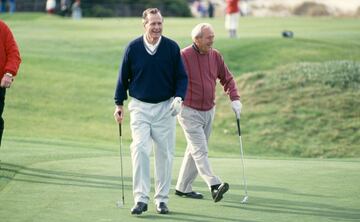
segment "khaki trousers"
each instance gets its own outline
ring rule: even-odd
[[[213,185],[220,184],[221,182],[219,178],[215,176],[211,168],[208,156],[208,141],[211,131],[211,127],[214,117],[215,107],[208,111],[199,111],[186,106],[184,106],[178,116],[178,120],[184,132],[187,142],[187,146],[182,163],[177,181],[176,188],[178,190],[185,193],[193,191],[192,184],[199,173],[202,179],[206,182],[209,188]]]

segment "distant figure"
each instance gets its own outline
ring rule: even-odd
[[[243,0],[243,2],[242,0],[239,6],[240,14],[241,16],[245,16],[249,15],[251,11],[249,6],[247,2],[247,0]]]
[[[229,37],[231,38],[235,38],[237,37],[237,33],[239,14],[239,8],[238,3],[239,5],[239,0],[226,0],[226,12],[225,23],[225,27],[229,32]]]
[[[0,77],[1,81],[0,86],[0,146],[1,144],[2,136],[4,128],[4,121],[2,117],[3,112],[5,103],[5,99],[6,89],[10,88],[17,73],[20,65],[21,61],[19,50],[17,44],[13,35],[9,27],[5,23],[0,20]]]
[[[15,0],[9,0],[9,13],[12,14],[15,12],[16,5],[15,4]],[[8,1],[4,0],[1,0],[1,12],[4,13],[6,12],[6,2]]]
[[[9,0],[9,13],[12,14],[15,12],[16,7],[15,0]]]
[[[60,5],[61,12],[61,16],[69,16],[71,12],[71,0],[61,0]]]
[[[82,18],[82,13],[80,4],[80,0],[77,0],[73,3],[72,8],[72,18],[77,20]]]
[[[201,18],[202,16],[202,18],[206,17],[207,11],[207,10],[202,1],[198,1],[197,10]]]
[[[208,14],[209,18],[213,18],[214,17],[214,13],[215,7],[214,9],[214,4],[211,0],[209,1],[208,2]]]
[[[6,0],[1,0],[1,12],[4,13],[6,12]]]
[[[46,10],[48,14],[54,14],[55,12],[56,5],[56,1],[54,0],[47,0],[46,5]]]

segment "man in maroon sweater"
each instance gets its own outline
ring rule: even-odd
[[[241,107],[240,99],[234,79],[228,68],[225,64],[222,57],[218,51],[212,48],[214,37],[214,32],[212,26],[207,23],[200,23],[191,32],[193,44],[183,49],[181,53],[182,57],[188,76],[188,84],[186,96],[181,110],[178,116],[178,120],[184,132],[187,142],[187,146],[176,186],[176,195],[186,197],[198,199],[204,198],[202,194],[193,191],[192,184],[198,174],[199,174],[209,187],[214,201],[217,202],[221,200],[229,188],[229,184],[221,181],[213,172],[210,165],[208,157],[208,141],[210,134],[215,111],[215,90],[217,78],[219,79],[225,91],[230,97],[232,108],[238,117],[240,117]]]
[[[1,141],[4,128],[4,121],[2,115],[4,107],[6,88],[10,88],[12,82],[18,71],[21,60],[18,48],[14,38],[10,29],[5,23],[0,20],[0,80],[1,78],[0,87],[0,144],[1,146]]]

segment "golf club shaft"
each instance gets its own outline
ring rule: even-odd
[[[124,197],[124,186],[123,171],[123,166],[122,151],[122,130],[121,123],[119,123],[119,129],[120,145],[120,155],[121,169],[121,173],[122,189],[122,200],[123,204],[125,204]]]
[[[245,196],[249,195],[247,193],[247,184],[245,174],[245,169],[244,158],[244,154],[242,144],[241,130],[240,125],[240,120],[241,119],[237,118],[237,124],[239,139],[240,146],[241,158],[242,165],[243,171],[243,180],[245,192]]]

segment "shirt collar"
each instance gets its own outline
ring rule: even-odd
[[[151,49],[153,49],[157,48],[158,44],[159,45],[162,38],[162,36],[160,36],[160,37],[157,42],[158,43],[153,44],[155,45],[149,43],[147,40],[146,36],[144,33],[143,38],[144,42],[147,47]]]
[[[209,53],[211,49],[210,48],[209,52],[205,53],[200,52],[199,48],[198,47],[194,42],[192,45],[192,48],[197,52],[202,55],[208,54]]]

